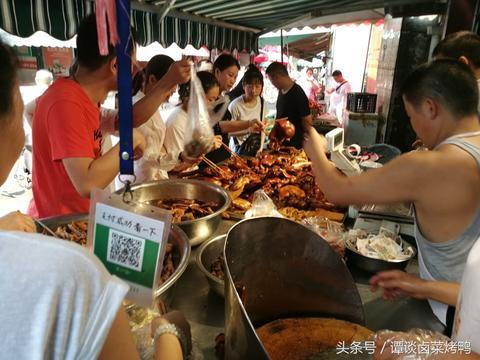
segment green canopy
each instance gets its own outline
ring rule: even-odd
[[[260,0],[131,0],[132,14],[132,22],[138,33],[138,40],[143,46],[157,40],[166,47],[175,41],[181,48],[188,44],[228,50],[257,50],[257,35],[275,29],[279,29],[290,23],[301,23],[303,19],[312,19],[325,16],[378,8],[393,9],[399,14],[404,7],[413,14],[417,8],[425,12],[425,5],[434,8],[445,4],[445,0]],[[79,21],[87,14],[92,13],[94,6],[94,0],[0,0],[0,27],[11,34],[26,37],[38,30],[42,30],[59,39],[69,39],[75,34]]]
[[[174,42],[182,48],[189,44],[197,48],[204,46],[210,49],[215,48],[230,51],[234,49],[247,51],[256,50],[257,37],[255,33],[217,26],[213,24],[199,22],[167,16],[160,23],[158,14],[137,10],[131,10],[131,22],[137,32],[137,41],[142,45],[147,45],[155,41],[159,42],[162,46],[167,47]],[[20,1],[2,0],[0,4],[0,27],[11,34],[23,37],[27,37],[40,30],[48,33],[57,39],[64,40],[72,38],[76,33],[78,25],[82,18],[94,11],[94,3],[90,0],[24,0]]]
[[[274,46],[278,46],[281,45],[281,41],[280,36],[276,36],[274,37],[260,37],[258,41],[258,46],[261,48],[268,45]],[[304,35],[289,35],[283,36],[283,44],[286,45],[292,42],[304,39],[312,36],[312,34],[306,34]]]

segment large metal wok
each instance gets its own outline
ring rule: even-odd
[[[175,268],[175,270],[171,276],[155,291],[155,298],[167,308],[173,299],[173,293],[174,285],[181,276],[188,266],[188,262],[191,250],[186,234],[176,225],[172,225],[168,241],[174,245],[173,261]],[[62,226],[70,223],[73,221],[88,221],[88,214],[77,214],[53,217],[42,219],[42,223],[54,231],[58,226]],[[42,228],[38,227],[38,232],[42,232]]]
[[[285,219],[270,217],[262,217],[242,221],[235,225],[228,233],[224,251],[227,268],[225,286],[226,304],[225,353],[227,359],[270,359],[256,334],[255,328],[276,319],[291,317],[323,317],[340,319],[364,325],[364,315],[360,297],[350,273],[341,259],[320,236],[298,223]],[[235,286],[240,285],[245,288],[243,304]]]
[[[206,202],[215,201],[220,205],[219,209],[210,215],[193,220],[183,221],[177,224],[187,235],[192,246],[197,245],[204,241],[214,233],[221,221],[223,212],[227,210],[230,205],[230,198],[228,194],[222,187],[203,181],[187,179],[173,179],[171,180],[165,180],[148,182],[132,186],[133,196],[133,201],[143,203],[161,199],[192,199]],[[121,193],[123,189],[116,192]]]

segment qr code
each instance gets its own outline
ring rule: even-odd
[[[107,261],[138,271],[142,270],[143,257],[145,244],[145,240],[131,235],[110,229],[109,236],[107,254]]]

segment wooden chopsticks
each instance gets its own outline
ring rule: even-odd
[[[239,161],[245,166],[248,167],[248,165],[244,159],[243,159],[226,145],[226,144],[222,142],[222,147],[232,155],[232,157],[236,158]]]
[[[203,161],[209,166],[217,172],[218,172],[220,176],[225,176],[226,174],[223,169],[222,169],[217,165],[213,162],[204,156],[202,154],[201,159]]]

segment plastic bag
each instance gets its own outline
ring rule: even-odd
[[[205,100],[205,94],[200,81],[196,74],[196,72],[192,64],[191,71],[191,75],[190,94],[188,104],[188,109],[187,124],[185,130],[185,151],[185,155],[192,158],[197,158],[208,151],[212,146],[214,142],[214,133],[212,127],[210,116]]]
[[[152,321],[157,317],[161,316],[159,311],[157,310],[142,308],[134,306],[127,306],[126,308],[129,319],[129,324],[132,335],[141,360],[153,360],[155,356],[154,340],[152,337]],[[196,340],[191,338],[190,330],[186,334],[185,327],[179,326],[178,322],[173,321],[169,318],[169,314],[174,314],[171,312],[163,315],[168,321],[176,325],[191,341],[191,346],[187,347],[192,349],[188,358],[192,360],[202,360],[203,356],[199,345]]]
[[[153,319],[161,315],[156,311],[151,309],[139,307],[134,305],[125,306],[129,317],[129,324],[135,344],[142,360],[150,360],[154,358],[154,343],[151,334],[151,323]]]
[[[225,115],[228,110],[228,107],[230,103],[230,99],[228,95],[223,95],[215,102],[209,110],[210,120],[212,127],[218,122],[223,120]]]
[[[426,360],[438,358],[440,356],[445,359],[449,358],[447,354],[459,354],[461,353],[468,354],[470,350],[466,347],[462,349],[460,347],[460,342],[455,342],[440,333],[429,330],[421,329],[412,329],[407,332],[395,332],[387,330],[383,330],[376,333],[373,338],[375,345],[375,354],[374,359],[383,360]]]
[[[304,219],[301,223],[324,238],[326,241],[339,256],[342,257],[345,255],[345,246],[344,235],[345,231],[342,224],[332,221],[324,217],[317,216]]]
[[[245,213],[245,218],[250,218],[264,216],[284,217],[277,210],[277,209],[271,198],[262,190],[257,190],[254,195],[251,208]]]
[[[366,257],[388,261],[397,260],[406,260],[411,258],[414,253],[414,249],[403,241],[401,237],[391,230],[383,227],[382,226],[377,234],[373,234],[361,229],[354,229],[345,233],[344,238],[346,245],[351,249],[357,251]]]

